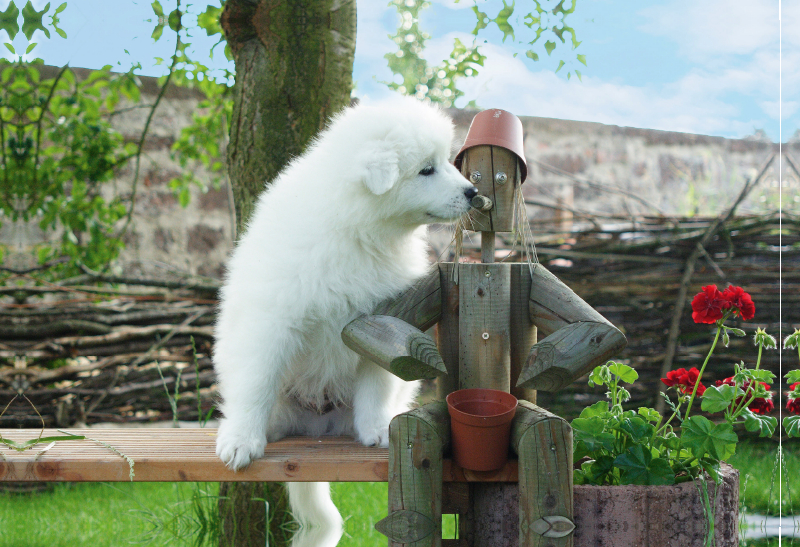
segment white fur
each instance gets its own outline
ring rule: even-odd
[[[217,454],[231,469],[241,469],[263,454],[266,444],[288,435],[352,435],[365,445],[388,446],[388,425],[393,416],[409,409],[417,390],[416,382],[406,383],[348,349],[339,337],[343,327],[362,313],[370,313],[378,302],[398,294],[427,272],[426,223],[452,221],[470,208],[465,192],[473,186],[448,162],[453,130],[451,121],[436,108],[408,99],[380,106],[358,106],[340,113],[300,158],[295,159],[261,195],[251,220],[231,257],[221,299],[214,358],[224,417],[218,431]],[[317,508],[334,521],[328,492],[318,488],[308,495],[293,495],[314,519],[311,498],[317,498]],[[322,416],[307,407],[323,408],[327,399],[337,404],[337,409]],[[418,173],[428,165],[434,166],[434,174],[425,176]],[[293,504],[296,516],[304,509]]]

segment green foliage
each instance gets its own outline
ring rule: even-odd
[[[756,398],[768,398],[772,395],[761,382],[773,382],[775,375],[760,368],[761,350],[773,347],[770,336],[759,329],[755,340],[759,348],[759,357],[754,369],[749,369],[742,363],[734,365],[733,385],[711,386],[700,391],[702,374],[722,332],[729,329],[721,319],[717,324],[717,335],[701,370],[680,370],[670,374],[664,382],[678,391],[677,404],[663,394],[671,415],[666,420],[654,409],[646,407],[625,411],[622,406],[629,396],[622,383],[633,384],[638,378],[636,371],[627,365],[611,361],[594,369],[589,376],[588,385],[606,388],[609,401],[601,401],[583,410],[578,418],[572,421],[575,463],[581,466],[573,472],[575,484],[670,484],[699,477],[704,471],[714,480],[718,479],[719,463],[735,455],[738,439],[733,426],[741,423],[746,430],[768,438],[774,434],[777,421],[774,417],[756,413],[748,408]],[[689,416],[695,396],[701,392],[701,409],[710,413],[723,413],[723,422],[715,423],[703,416]],[[788,433],[800,435],[800,420],[783,420]],[[673,419],[682,424],[678,433],[673,427]],[[800,373],[791,376],[800,378]]]
[[[83,267],[102,271],[118,256],[134,210],[143,144],[155,111],[168,84],[198,89],[207,97],[194,112],[192,125],[183,129],[173,148],[174,159],[185,169],[169,184],[183,206],[187,205],[192,185],[206,186],[193,174],[198,163],[215,175],[215,185],[224,173],[224,145],[232,103],[229,90],[232,74],[224,71],[219,84],[206,67],[192,60],[186,53],[192,31],[201,28],[210,36],[221,32],[218,21],[220,8],[208,5],[201,14],[181,10],[180,0],[175,0],[168,13],[158,0],[151,4],[156,17],[153,39],[160,39],[165,28],[178,37],[167,75],[159,80],[161,88],[153,105],[141,106],[137,63],[124,73],[113,73],[109,65],[93,72],[82,81],[66,66],[53,78],[43,78],[43,61],[0,61],[0,158],[3,168],[0,177],[0,222],[34,223],[45,233],[47,242],[31,248],[31,256],[47,269],[46,278],[75,274]],[[37,12],[30,1],[20,10],[13,0],[0,16],[0,28],[7,33],[6,47],[14,53],[11,41],[21,31],[29,41],[37,29],[50,38],[50,28],[63,38],[67,36],[58,26],[58,15],[68,7],[66,1],[52,11],[49,4]],[[136,142],[128,142],[109,124],[112,117],[122,108],[149,108],[147,120]],[[133,161],[135,165],[131,191],[120,194],[108,184],[120,174],[120,169]],[[23,267],[4,268],[13,274],[33,270],[26,257]],[[9,250],[0,246],[0,262],[10,257]],[[36,44],[28,44],[26,54],[33,50]]]
[[[477,66],[483,66],[485,58],[474,44],[468,47],[456,38],[449,58],[434,66],[430,66],[420,55],[430,37],[419,28],[419,13],[430,5],[429,1],[419,1],[393,0],[391,4],[397,8],[401,21],[396,34],[391,37],[398,47],[396,52],[385,55],[390,70],[401,79],[403,83],[385,82],[390,88],[402,93],[450,106],[464,93],[457,88],[457,82],[460,78],[477,75]]]
[[[506,46],[516,50],[514,56],[524,52],[525,56],[533,61],[539,61],[544,52],[551,58],[555,50],[562,54],[556,73],[566,66],[565,74],[569,80],[574,73],[580,80],[581,76],[577,63],[587,66],[586,55],[574,52],[582,44],[577,38],[575,31],[568,23],[568,17],[575,12],[577,0],[561,0],[557,1],[533,0],[533,9],[528,8],[529,3],[525,3],[522,11],[518,10],[514,1],[510,5],[502,0],[502,6],[496,0],[476,2],[473,8],[477,22],[472,34],[478,37],[483,30],[494,24],[503,34],[502,42],[506,45],[506,39],[511,38]],[[492,18],[489,12],[497,12]],[[569,52],[563,51],[569,46]]]
[[[567,15],[574,13],[576,0],[560,1],[551,7],[544,7],[545,2],[534,1],[534,10],[526,14],[521,14],[513,1],[510,5],[504,1],[477,2],[472,7],[477,22],[472,32],[474,39],[470,46],[456,38],[449,58],[432,67],[421,55],[430,36],[419,28],[419,18],[422,11],[430,6],[430,2],[423,0],[393,0],[390,4],[395,6],[400,16],[397,32],[391,37],[398,47],[397,51],[385,55],[390,69],[395,76],[395,81],[385,82],[390,88],[402,93],[450,106],[465,93],[456,86],[461,79],[478,75],[478,67],[483,67],[486,58],[479,49],[478,40],[482,32],[493,24],[503,33],[502,44],[510,38],[506,47],[519,49],[514,56],[523,51],[532,61],[539,61],[542,47],[550,57],[558,44],[571,45],[572,51],[579,46],[574,30],[566,24]],[[581,53],[561,59],[556,72],[568,65],[566,73],[568,80],[574,72],[580,79],[581,73],[573,67],[577,61],[586,66],[586,56]],[[542,37],[550,38],[541,43]],[[496,10],[494,17],[488,14]],[[568,43],[565,34],[571,37]]]

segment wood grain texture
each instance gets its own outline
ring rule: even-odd
[[[216,429],[177,429],[127,428],[123,429],[68,429],[69,433],[87,436],[84,440],[58,441],[46,452],[39,454],[46,445],[38,445],[32,450],[18,452],[0,444],[0,481],[109,482],[129,482],[129,465],[121,456],[89,438],[105,443],[134,460],[135,481],[213,481],[230,482],[275,481],[354,481],[387,481],[388,452],[385,448],[366,447],[349,437],[290,437],[268,445],[262,458],[256,459],[246,470],[235,472],[228,470],[215,454]],[[17,430],[2,429],[0,433],[3,437],[19,442],[38,437],[40,430],[27,429]],[[63,435],[56,430],[45,429],[43,436]]]
[[[520,401],[512,427],[512,447],[519,457],[519,545],[534,547],[573,547],[573,538],[571,532],[574,527],[573,511],[572,430],[565,420],[526,401]],[[549,517],[563,517],[566,521]]]
[[[568,385],[593,368],[620,352],[627,343],[624,335],[607,320],[539,263],[533,269],[528,307],[530,319],[545,338],[532,346],[515,387],[539,389],[545,391],[556,391]]]
[[[470,210],[467,226],[472,231],[494,231],[492,224],[492,212],[494,208],[494,197],[492,159],[492,146],[476,146],[467,150],[464,154],[461,172],[467,179],[472,181],[480,194],[489,198],[493,203],[493,207],[488,212],[475,209]],[[470,178],[470,174],[475,171],[481,174],[480,180],[476,183]]]
[[[435,402],[395,417],[390,424],[389,483],[389,515],[376,525],[376,529],[389,536],[389,546],[402,545],[417,547],[441,547],[441,523],[443,468],[443,455],[449,444],[450,428],[447,406],[445,402]]]
[[[562,389],[598,365],[602,364],[622,350],[626,343],[624,335],[617,329],[608,323],[582,322],[569,325],[552,334],[532,347],[529,355],[518,380],[517,387],[532,388],[552,392]]]
[[[541,336],[548,336],[566,325],[582,321],[589,321],[611,324],[602,315],[584,301],[559,279],[540,264],[536,264],[533,270],[529,302],[529,312],[531,320],[537,327]]]
[[[267,481],[385,482],[388,478],[388,450],[384,448],[366,447],[349,437],[290,437],[268,445],[262,458],[257,459],[247,469],[237,472],[229,471],[215,455],[216,429],[126,428],[122,429],[65,429],[71,434],[86,436],[108,444],[134,460],[135,481],[171,482],[194,481],[250,482]],[[41,455],[44,443],[21,453],[0,444],[0,481],[99,482],[129,482],[129,465],[123,458],[109,449],[89,439],[71,441],[60,441]],[[448,459],[443,461],[443,480],[447,482],[505,482],[517,480],[517,460],[510,460],[503,469],[487,473],[466,471]],[[39,437],[40,429],[0,429],[3,438],[21,442]],[[42,436],[63,435],[54,429],[44,429]]]
[[[455,263],[439,263],[440,286],[442,293],[441,319],[437,327],[437,343],[440,354],[447,370],[447,376],[437,379],[437,397],[442,400],[450,393],[458,389],[459,383],[459,286],[453,282],[453,271]]]
[[[522,368],[526,361],[531,347],[537,342],[537,329],[532,323],[528,309],[531,281],[530,266],[526,263],[512,263],[510,275],[511,280],[510,303],[510,377],[511,393],[521,400],[526,400],[536,404],[536,390],[516,387]]]
[[[468,215],[472,224],[468,224],[469,229],[476,231],[509,232],[513,230],[514,206],[514,195],[515,187],[519,184],[518,159],[513,153],[501,147],[491,146],[476,146],[465,151],[462,163],[462,174],[470,180],[470,174],[474,171],[481,172],[481,179],[475,185],[481,195],[488,197],[492,202],[492,207],[487,211],[473,208]],[[505,173],[505,182],[500,183],[496,177],[498,173]]]
[[[464,264],[460,265],[459,306],[459,388],[488,388],[510,392],[510,342],[511,338],[510,317],[510,296],[511,288],[510,275],[511,265],[503,263],[493,264]]]
[[[396,297],[383,301],[372,311],[372,315],[386,315],[398,318],[423,331],[428,330],[440,320],[442,311],[442,295],[440,283],[440,273],[438,267],[432,267],[429,273],[412,286]]]
[[[433,338],[415,327],[398,318],[382,315],[364,315],[349,323],[342,331],[341,336],[345,345],[360,355],[369,359],[388,371],[402,379],[408,381],[433,378],[447,373],[446,369]]]

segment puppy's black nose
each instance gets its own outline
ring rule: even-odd
[[[468,200],[470,200],[478,194],[478,190],[474,187],[470,187],[469,189],[465,190],[464,194]]]

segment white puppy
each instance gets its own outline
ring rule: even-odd
[[[388,425],[393,416],[409,409],[417,390],[416,382],[406,383],[348,349],[340,339],[343,327],[361,314],[370,313],[380,301],[397,295],[428,271],[426,223],[454,221],[468,210],[476,189],[448,162],[453,132],[452,122],[437,108],[406,98],[381,106],[358,106],[340,113],[299,158],[295,159],[262,194],[251,219],[230,260],[217,323],[214,359],[224,417],[219,427],[216,450],[219,457],[232,469],[241,469],[263,454],[266,444],[288,435],[352,435],[365,445],[388,446]],[[319,519],[319,513],[330,514],[330,501],[313,511],[311,497],[322,503],[328,485],[294,486],[293,504],[296,515]]]

